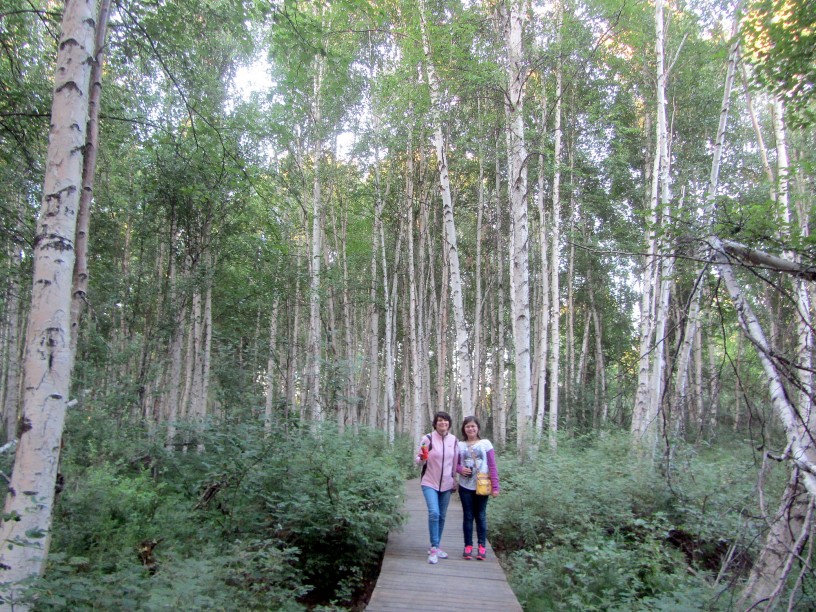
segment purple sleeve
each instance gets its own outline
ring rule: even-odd
[[[493,491],[500,492],[500,487],[497,466],[495,459],[495,454],[493,449],[490,449],[487,453],[487,457],[488,469],[492,485]]]
[[[458,440],[455,445],[456,456],[455,471],[456,473],[461,474],[463,467],[461,463],[461,456],[459,452]]]

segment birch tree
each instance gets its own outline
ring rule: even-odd
[[[68,0],[64,9],[54,82],[50,135],[45,168],[42,204],[35,237],[30,318],[26,335],[21,425],[14,469],[5,503],[0,556],[3,588],[0,596],[6,607],[12,606],[20,596],[23,582],[42,573],[49,547],[55,484],[58,470],[62,433],[71,378],[70,327],[71,291],[75,252],[76,216],[82,189],[83,149],[85,144],[91,69],[95,55],[95,31],[98,17],[94,0]]]
[[[473,415],[471,384],[472,386],[472,371],[469,335],[465,317],[464,300],[457,240],[446,147],[442,123],[440,85],[431,51],[430,35],[427,20],[427,11],[424,0],[420,0],[419,8],[423,50],[425,55],[425,72],[431,100],[431,124],[436,155],[439,181],[439,193],[442,203],[445,248],[449,274],[451,303],[453,307],[456,337],[455,360],[461,409],[464,415]]]
[[[505,112],[507,127],[510,205],[512,218],[511,239],[511,295],[515,360],[517,430],[517,448],[522,457],[529,451],[530,435],[533,430],[532,383],[531,376],[529,278],[529,234],[527,204],[527,153],[524,135],[524,120],[523,115],[524,89],[527,73],[523,61],[523,30],[524,12],[521,2],[510,0],[501,7],[506,51],[507,90],[505,97]]]
[[[562,131],[563,64],[559,56],[556,65],[555,84],[554,137],[552,197],[550,265],[551,282],[550,283],[551,297],[550,344],[549,349],[550,362],[549,367],[549,427],[548,431],[550,447],[555,447],[558,428],[559,404],[560,358],[560,278],[561,202],[560,196]],[[556,47],[560,49],[561,35],[563,24],[563,7],[559,0],[556,15]]]
[[[642,279],[642,288],[638,382],[632,421],[632,432],[643,449],[648,453],[654,450],[659,430],[658,412],[662,393],[661,387],[664,344],[660,333],[664,328],[664,323],[658,321],[658,310],[668,297],[664,292],[668,290],[661,280],[661,267],[658,257],[658,234],[659,202],[668,202],[668,151],[665,107],[666,101],[666,88],[664,10],[664,0],[657,0],[655,4],[655,21],[656,35],[655,48],[657,60],[657,120],[650,200],[649,232],[648,249]]]

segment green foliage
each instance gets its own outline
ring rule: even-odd
[[[813,107],[814,81],[816,76],[816,6],[811,0],[755,0],[750,3],[741,24],[743,44],[747,58],[752,63],[756,82],[784,99],[800,113],[798,119],[810,123],[816,118]]]
[[[170,451],[155,444],[140,427],[129,427],[126,419],[105,421],[102,414],[88,407],[72,411],[68,419],[62,468],[63,484],[55,511],[52,550],[46,575],[34,586],[38,609],[121,609],[148,610],[175,607],[198,609],[298,610],[309,604],[347,605],[376,569],[389,530],[399,524],[402,476],[398,461],[381,434],[367,431],[340,433],[331,424],[301,430],[294,426],[266,437],[261,428],[239,423],[222,422],[202,430],[180,428],[179,438],[191,441],[187,449]],[[101,427],[91,428],[86,425],[98,419]]]
[[[544,447],[534,461],[523,465],[503,459],[502,465],[503,494],[490,506],[490,537],[495,547],[507,551],[510,582],[526,610],[681,610],[720,609],[712,579],[722,568],[729,547],[734,546],[736,562],[725,570],[737,578],[762,526],[745,517],[758,516],[752,479],[746,477],[755,463],[750,449],[736,445],[715,449],[675,448],[670,467],[659,473],[652,462],[637,457],[631,449],[629,435],[605,435],[559,441],[557,453]],[[769,476],[775,494],[784,483],[785,475],[780,471]]]

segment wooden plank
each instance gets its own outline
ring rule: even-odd
[[[488,541],[486,561],[465,560],[461,557],[463,545],[461,504],[456,494],[451,499],[440,546],[451,556],[434,565],[427,563],[428,536],[427,511],[418,478],[405,483],[404,511],[408,519],[403,527],[390,533],[379,577],[367,608],[367,612],[396,612],[408,610],[426,612],[490,611],[521,612],[522,608],[509,586],[505,575]]]

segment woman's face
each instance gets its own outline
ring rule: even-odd
[[[438,418],[436,422],[435,428],[437,432],[438,432],[440,436],[444,436],[447,434],[450,427],[450,422],[442,418]]]
[[[474,422],[470,422],[464,426],[464,431],[468,438],[469,439],[473,439],[477,438],[479,433],[479,429],[478,425]]]

